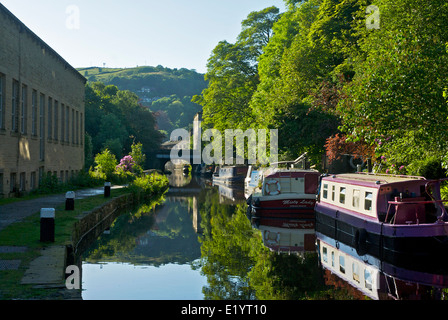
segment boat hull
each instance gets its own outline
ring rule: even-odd
[[[274,199],[254,201],[251,207],[251,217],[253,223],[275,227],[295,229],[315,229],[315,215],[314,211],[315,201],[314,199],[293,199]]]
[[[448,223],[440,223],[413,225],[395,225],[379,222],[378,220],[342,211],[343,210],[317,204],[315,209],[316,213],[316,231],[324,234],[347,245],[353,246],[359,255],[370,254],[398,266],[411,264],[418,268],[419,262],[425,262],[425,266],[430,261],[434,261],[439,266],[443,259],[448,261]]]

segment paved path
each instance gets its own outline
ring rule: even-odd
[[[0,205],[0,231],[9,225],[23,220],[23,219],[40,211],[41,208],[54,208],[65,203],[65,193],[56,195],[45,196],[35,199],[16,202],[4,205]],[[76,199],[80,199],[105,193],[104,192],[104,187],[97,187],[99,188],[94,188],[75,191]],[[115,186],[111,189],[121,188],[121,186]]]

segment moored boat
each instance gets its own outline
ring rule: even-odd
[[[448,287],[448,270],[446,268],[435,268],[429,261],[414,261],[421,264],[420,270],[413,269],[414,264],[407,266],[401,267],[394,265],[375,256],[367,255],[359,256],[355,248],[337,241],[316,231],[317,244],[317,248],[319,255],[319,263],[324,268],[326,284],[331,284],[338,283],[338,287],[344,287],[348,292],[352,292],[355,297],[361,297],[354,289],[359,290],[363,295],[375,300],[432,300],[442,299],[443,293]]]
[[[275,227],[263,225],[259,225],[257,228],[261,231],[263,244],[273,252],[282,253],[289,253],[301,254],[305,252],[315,252],[316,248],[315,243],[316,238],[314,229],[307,228],[305,229],[296,229]]]
[[[246,176],[248,170],[247,166],[224,166],[220,167],[217,167],[215,172],[213,175],[213,180],[214,182],[230,184],[241,183],[243,183]]]
[[[336,240],[355,247],[360,255],[368,253],[385,259],[394,263],[405,263],[415,261],[415,257],[432,257],[436,259],[442,259],[448,251],[448,216],[440,196],[440,180],[429,180],[419,177],[356,173],[350,174],[329,175],[322,178],[319,195],[319,199],[316,205],[316,231],[329,235]]]
[[[316,195],[320,173],[316,170],[294,169],[284,169],[276,168],[264,172],[262,179],[261,190],[252,194],[252,196],[248,199],[250,215],[253,223],[258,224],[286,228],[314,229],[315,223],[314,207],[316,202]]]

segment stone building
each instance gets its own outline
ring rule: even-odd
[[[84,167],[84,127],[85,107],[84,103],[86,79],[57,53],[28,28],[0,3],[0,197],[11,197],[37,188],[44,173],[56,175],[59,180],[65,182]]]

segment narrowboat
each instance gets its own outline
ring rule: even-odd
[[[213,175],[213,181],[219,183],[233,184],[238,183],[243,183],[246,176],[248,170],[247,166],[224,166],[220,167],[216,167],[215,172]]]
[[[250,215],[252,222],[256,224],[267,225],[276,227],[289,228],[314,229],[315,225],[315,217],[314,210],[320,174],[317,170],[275,168],[264,172],[262,178],[261,188],[258,192],[254,192],[248,200]]]
[[[446,259],[448,246],[448,216],[440,196],[440,180],[430,180],[420,177],[356,173],[347,174],[328,175],[322,178],[316,206],[316,230],[330,236],[336,240],[355,247],[359,254],[371,254],[384,258],[393,263],[415,263],[415,257],[422,258]]]
[[[288,253],[301,254],[307,252],[316,252],[316,248],[315,244],[316,240],[315,234],[315,230],[310,228],[302,229],[281,228],[264,225],[260,225],[256,228],[261,231],[263,244],[273,252],[282,253]]]
[[[434,300],[441,299],[443,293],[448,287],[448,277],[447,270],[433,270],[433,266],[427,263],[421,270],[414,270],[407,267],[400,267],[389,263],[376,257],[368,255],[359,256],[354,247],[339,242],[316,231],[316,240],[319,262],[325,273],[325,278],[326,284],[333,284],[337,282],[339,287],[344,287],[357,298],[362,298],[366,296],[374,300],[425,300],[429,299]]]

